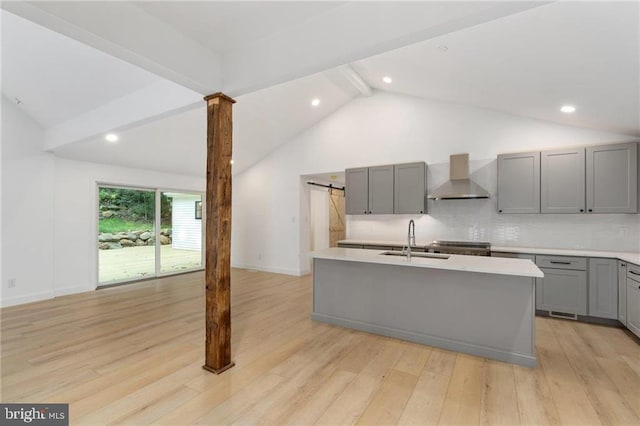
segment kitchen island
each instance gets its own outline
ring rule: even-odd
[[[319,321],[373,333],[531,367],[536,366],[534,326],[535,304],[535,278],[544,275],[530,260],[454,255],[418,258],[416,254],[409,260],[395,252],[341,248],[331,248],[313,252],[313,319]]]

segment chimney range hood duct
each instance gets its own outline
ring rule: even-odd
[[[490,198],[490,193],[476,183],[469,179],[469,154],[450,155],[450,180],[436,189],[427,197],[435,200],[458,199],[475,199]]]

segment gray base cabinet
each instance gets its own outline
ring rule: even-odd
[[[536,366],[534,314],[534,293],[533,278],[514,276],[414,267],[407,264],[395,265],[322,259],[314,259],[313,272],[313,319],[331,324],[479,356],[531,367]]]
[[[616,259],[589,258],[589,308],[588,315],[601,318],[618,319],[618,294],[617,265]]]
[[[626,296],[627,308],[627,328],[640,338],[640,266],[631,264],[628,264],[627,269],[627,292]]]
[[[579,257],[540,255],[536,257],[536,264],[545,274],[544,278],[536,278],[536,309],[575,315],[587,315],[588,305],[587,258]]]
[[[627,289],[627,328],[640,338],[640,284],[629,279]]]
[[[536,309],[570,314],[583,315],[587,315],[587,279],[585,271],[541,268],[545,275],[544,278],[536,278]]]
[[[627,290],[627,263],[622,261],[618,261],[618,301],[618,319],[623,325],[627,326],[627,296],[626,298]]]

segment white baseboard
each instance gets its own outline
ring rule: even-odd
[[[54,294],[53,291],[44,291],[20,296],[12,297],[0,300],[0,307],[6,307],[18,305],[40,301],[54,298]]]
[[[300,276],[304,275],[308,273],[308,271],[303,271],[296,269],[288,269],[271,267],[263,265],[254,265],[237,263],[232,265],[233,268],[245,269],[254,270],[273,273],[280,274],[295,276]]]
[[[88,292],[94,291],[97,289],[81,286],[76,287],[58,288],[54,289],[54,293],[55,297],[63,296],[73,294]]]

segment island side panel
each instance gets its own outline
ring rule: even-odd
[[[313,319],[360,330],[532,367],[536,365],[534,333],[535,289],[534,278],[524,277],[358,262],[322,259],[314,259],[314,284]]]

